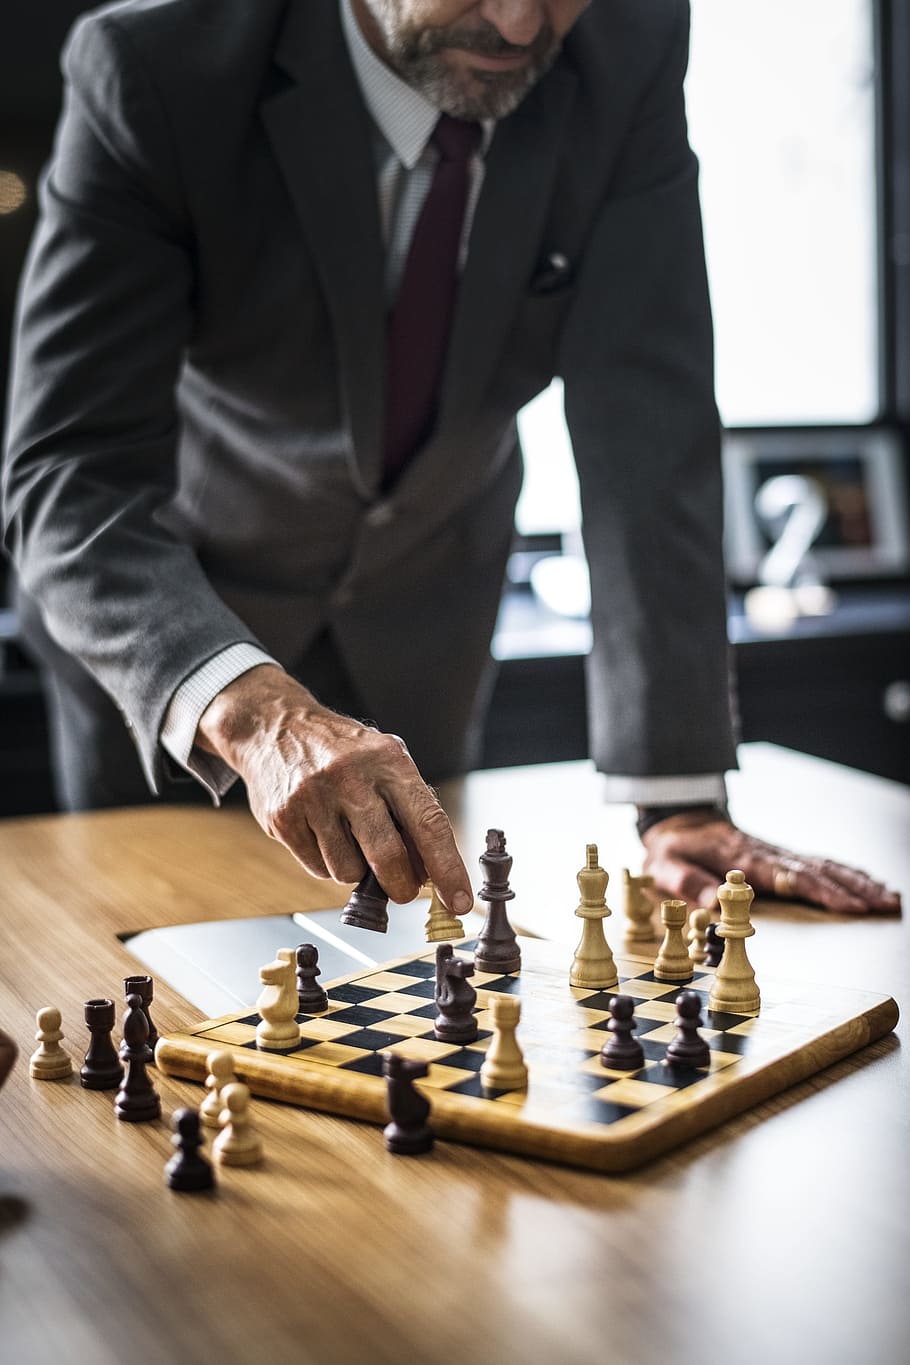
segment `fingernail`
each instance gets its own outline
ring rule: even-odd
[[[466,914],[473,908],[473,899],[467,892],[460,891],[455,894],[453,901],[452,909],[455,914],[461,916]]]

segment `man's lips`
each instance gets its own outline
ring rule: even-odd
[[[491,71],[504,71],[517,69],[528,64],[530,54],[526,51],[496,55],[488,55],[465,49],[449,49],[457,54],[463,63],[476,69]]]

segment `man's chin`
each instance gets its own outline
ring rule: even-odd
[[[419,87],[427,98],[444,112],[454,117],[472,120],[503,119],[514,111],[536,82],[535,76],[525,70],[505,72],[470,68],[458,72],[434,73],[421,82]]]

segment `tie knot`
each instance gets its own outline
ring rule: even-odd
[[[482,135],[482,129],[479,123],[455,118],[446,114],[441,114],[431,136],[432,141],[438,150],[442,159],[458,162],[466,163],[479,148]]]

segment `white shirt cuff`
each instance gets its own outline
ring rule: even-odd
[[[173,695],[166,711],[159,738],[161,745],[174,761],[208,790],[216,806],[237,779],[237,774],[221,759],[194,746],[198,722],[206,708],[222,690],[244,673],[261,664],[276,664],[275,660],[258,647],[248,643],[236,643],[219,652],[183,681]]]
[[[659,806],[663,805],[710,804],[724,805],[726,801],[725,777],[721,774],[699,774],[691,776],[653,776],[605,775],[603,779],[605,799],[609,802]]]

